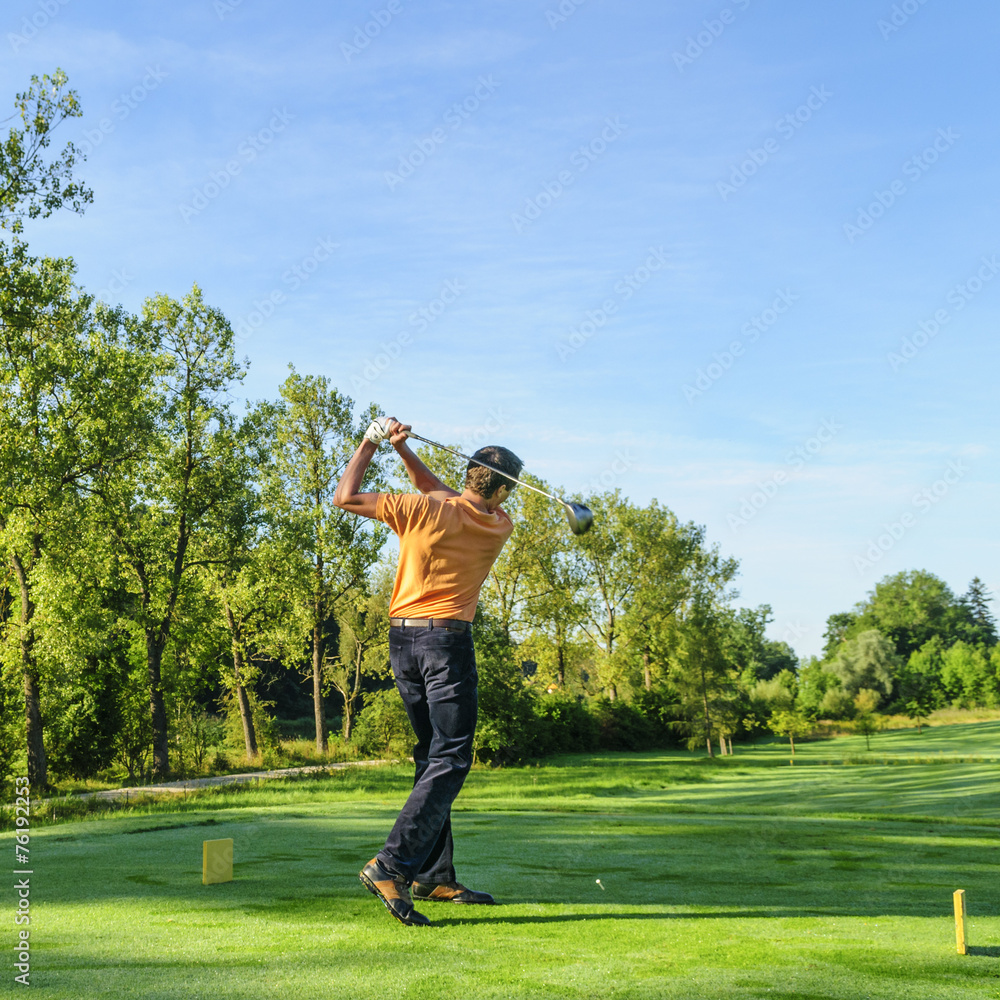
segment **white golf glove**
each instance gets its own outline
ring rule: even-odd
[[[389,436],[389,426],[391,417],[382,417],[372,421],[364,435],[366,439],[377,445]]]

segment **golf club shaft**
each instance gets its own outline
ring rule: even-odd
[[[497,473],[514,482],[562,504],[567,505],[565,501],[525,482],[493,466],[478,459],[468,456],[442,444],[433,441],[416,434],[411,431],[407,431],[407,436],[423,442],[437,448],[448,452],[461,458],[475,463]]]

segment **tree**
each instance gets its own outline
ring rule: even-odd
[[[919,736],[922,732],[922,725],[927,721],[929,714],[933,711],[934,706],[929,700],[918,697],[913,697],[904,705],[904,711],[907,717],[916,722]]]
[[[131,318],[76,292],[72,261],[33,258],[21,244],[0,245],[0,537],[16,581],[18,628],[7,636],[19,643],[24,695],[29,778],[39,787],[45,787],[47,771],[41,709],[41,682],[34,617],[38,606],[33,584],[45,550],[53,541],[53,526],[61,516],[68,523],[76,516],[64,513],[86,481],[100,470],[118,467],[135,453],[134,431],[149,370],[140,331]]]
[[[672,655],[670,678],[677,690],[683,712],[688,721],[689,748],[705,743],[710,757],[714,756],[713,737],[719,733],[722,718],[730,713],[735,694],[737,670],[726,654],[726,630],[731,625],[732,611],[714,605],[709,596],[702,593],[696,596],[679,628]]]
[[[506,631],[481,605],[476,612],[473,629],[478,677],[479,718],[473,744],[473,759],[499,766],[517,764],[530,754],[534,721],[533,702],[530,692],[525,689],[515,647]]]
[[[388,532],[384,525],[342,510],[332,503],[337,485],[367,426],[379,413],[373,404],[363,411],[357,425],[353,420],[353,401],[336,390],[324,376],[300,376],[294,369],[281,387],[282,402],[275,409],[275,458],[265,496],[269,509],[290,550],[299,553],[293,599],[307,625],[317,750],[325,753],[328,746],[324,697],[324,670],[338,603],[351,591],[359,587],[378,558]],[[377,455],[366,472],[365,489],[375,492],[385,491],[386,481],[382,464]]]
[[[704,548],[704,528],[690,524],[680,524],[674,514],[654,500],[643,509],[626,502],[617,490],[594,497],[590,502],[595,514],[595,529],[577,540],[588,585],[580,625],[598,652],[602,683],[610,700],[617,698],[619,685],[627,680],[631,654],[651,648],[655,637],[671,630],[674,619],[697,586],[722,588],[736,573],[736,562],[719,558],[717,551]]]
[[[531,575],[536,559],[536,544],[535,531],[545,531],[544,516],[549,513],[542,505],[552,503],[531,491],[516,491],[503,505],[504,510],[510,515],[514,525],[512,533],[490,570],[481,592],[481,599],[493,620],[510,639],[523,623],[521,617],[527,601],[531,598],[534,580]]]
[[[340,652],[327,672],[330,682],[343,699],[342,731],[344,740],[351,740],[356,703],[361,693],[363,678],[388,675],[389,605],[394,583],[395,567],[392,563],[385,563],[376,571],[370,585],[365,585],[344,598],[337,610]]]
[[[941,678],[942,658],[944,647],[942,640],[935,636],[911,654],[907,661],[898,669],[895,690],[897,703],[908,713],[910,705],[916,705],[929,712],[938,707],[944,699],[944,691]]]
[[[895,652],[890,641],[876,629],[868,629],[842,645],[830,665],[830,672],[838,677],[845,691],[854,696],[861,688],[878,689],[885,698],[893,691],[894,677],[900,665],[900,659]]]
[[[796,672],[799,667],[799,660],[793,649],[784,641],[771,640],[765,639],[762,644],[761,657],[761,665],[759,669],[759,676],[763,679],[774,677],[785,672]]]
[[[851,632],[857,620],[857,615],[850,612],[838,612],[829,616],[827,620],[827,627],[823,637],[826,641],[823,651],[824,659],[832,658],[840,644],[846,640]]]
[[[209,513],[202,546],[206,562],[210,564],[212,587],[230,643],[232,666],[223,665],[220,679],[238,709],[247,759],[256,759],[260,750],[254,717],[256,707],[261,711],[253,689],[258,672],[254,653],[266,648],[279,649],[289,644],[281,641],[292,618],[289,596],[291,577],[286,568],[295,558],[281,549],[267,514],[259,485],[272,461],[273,429],[273,407],[262,403],[248,412],[232,440],[230,494],[227,503],[215,505]]]
[[[784,736],[789,739],[792,759],[795,754],[795,746],[794,741],[796,737],[803,737],[811,733],[812,725],[809,719],[801,712],[794,710],[787,709],[775,712],[769,722],[769,726],[774,733],[779,736]]]
[[[797,702],[801,710],[809,716],[816,717],[821,714],[820,707],[827,692],[833,688],[839,688],[839,681],[835,676],[825,669],[821,661],[814,657],[808,659],[802,666],[798,673],[798,695]]]
[[[881,692],[863,687],[855,696],[854,701],[856,712],[854,722],[855,731],[863,735],[866,740],[866,750],[870,751],[870,737],[881,729],[883,720],[875,711],[881,699]]]
[[[5,346],[0,362],[0,486],[0,529],[16,580],[19,600],[17,637],[24,694],[28,776],[35,787],[46,787],[47,773],[33,620],[36,605],[31,593],[31,578],[45,541],[40,525],[40,494],[21,495],[25,477],[46,471],[56,475],[57,493],[73,481],[65,462],[75,446],[67,441],[54,461],[44,453],[48,431],[57,442],[67,428],[51,429],[41,417],[56,396],[65,401],[66,381],[73,377],[73,357],[60,357],[60,347],[45,343],[48,338],[78,347],[79,322],[64,322],[80,318],[81,305],[72,303],[72,262],[33,259],[16,236],[23,230],[23,218],[45,217],[64,205],[78,212],[93,196],[72,177],[78,154],[71,142],[56,159],[45,162],[52,131],[64,120],[82,114],[74,91],[65,89],[67,76],[59,69],[53,76],[32,77],[29,89],[16,95],[15,106],[22,127],[13,126],[0,145],[0,228],[16,234],[10,246],[0,241],[0,330]],[[54,407],[57,423],[66,419],[66,410]],[[51,501],[51,479],[41,487]],[[36,469],[32,459],[44,462]]]
[[[994,645],[998,642],[995,616],[990,609],[991,593],[979,577],[975,577],[970,583],[967,591],[958,601],[967,610],[970,621],[965,638],[970,642],[990,646]]]
[[[131,637],[123,622],[125,607],[124,595],[106,539],[90,530],[83,504],[66,497],[62,506],[49,512],[42,555],[32,574],[32,590],[36,608],[33,624],[41,693],[41,712],[45,728],[46,762],[51,773],[88,779],[113,764],[122,720],[120,706],[131,669]]]
[[[163,676],[164,654],[184,600],[195,583],[193,573],[213,563],[210,549],[205,549],[205,534],[217,521],[216,510],[230,502],[236,473],[233,422],[225,396],[233,383],[243,378],[244,369],[233,357],[233,333],[223,314],[205,303],[197,284],[181,302],[160,294],[145,302],[143,316],[158,364],[151,405],[154,422],[146,439],[142,460],[116,469],[101,469],[91,483],[98,519],[114,541],[121,559],[129,568],[135,596],[135,618],[145,642],[149,706],[153,740],[153,773],[161,777],[169,772],[168,725]]]
[[[519,614],[515,621],[519,633],[526,636],[533,655],[549,661],[543,673],[554,680],[557,687],[565,688],[567,670],[578,623],[585,612],[582,599],[585,592],[586,574],[580,548],[567,528],[562,510],[538,494],[526,490],[521,496],[515,495],[520,507],[505,506],[516,518],[515,531],[493,568],[484,589],[484,602],[488,608],[495,606],[492,597],[496,589],[504,588],[508,594],[517,597]],[[515,575],[520,587],[506,586],[502,581],[509,575]],[[529,477],[529,481],[550,492],[544,481]],[[512,545],[518,549],[508,557],[507,551]]]
[[[1000,700],[996,677],[991,667],[989,653],[982,647],[975,646],[960,640],[944,651],[941,656],[941,681],[945,691],[952,700],[968,706],[980,705],[991,706]]]
[[[29,89],[16,95],[15,107],[22,126],[11,128],[7,138],[0,143],[0,227],[19,234],[23,228],[23,218],[46,217],[60,207],[66,207],[81,213],[84,205],[92,201],[92,192],[73,177],[73,170],[82,155],[70,141],[58,156],[47,160],[47,152],[54,130],[65,120],[82,116],[82,111],[75,91],[66,89],[67,76],[60,68],[52,75],[32,76]]]
[[[937,634],[947,646],[965,636],[968,628],[974,624],[971,611],[957,600],[945,582],[927,571],[918,570],[899,573],[879,581],[867,599],[856,606],[856,619],[847,636],[852,639],[865,630],[876,629],[891,640],[897,653],[904,659]]]

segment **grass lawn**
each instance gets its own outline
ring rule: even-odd
[[[1000,998],[1000,721],[877,734],[868,754],[862,737],[802,744],[791,767],[787,744],[766,743],[715,762],[684,752],[567,757],[517,771],[474,770],[454,812],[460,878],[497,895],[500,907],[425,906],[431,928],[403,928],[360,885],[356,872],[378,849],[408,789],[409,767],[386,766],[248,788],[216,788],[111,817],[36,826],[31,837],[31,995],[36,998],[350,998],[354,1000],[505,998],[870,998],[934,1000]],[[206,888],[200,884],[201,841],[224,836],[235,840],[235,881]],[[951,896],[954,889],[966,889],[971,955],[956,955]],[[3,833],[0,848],[12,859],[12,833]],[[13,979],[8,948],[3,985]]]

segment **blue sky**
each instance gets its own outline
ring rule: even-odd
[[[404,0],[283,5],[265,0],[178,0],[170,5],[74,0],[10,0],[4,5],[0,81],[10,98],[35,74],[65,68],[86,112],[59,135],[90,151],[82,173],[95,199],[82,217],[62,214],[29,228],[35,251],[75,257],[82,286],[135,310],[154,292],[182,296],[194,282],[231,318],[250,363],[246,398],[274,397],[291,361],[300,371],[325,374],[362,405],[372,400],[430,437],[469,447],[495,440],[514,448],[532,471],[568,493],[616,487],[640,504],[656,497],[741,561],[740,603],[773,605],[771,633],[804,655],[820,651],[826,616],[851,607],[885,574],[923,567],[963,592],[975,574],[1000,591],[996,382],[1000,293],[996,37],[1000,10],[984,0],[847,0],[825,5],[755,0],[613,3],[608,0],[486,0],[477,4]]]

